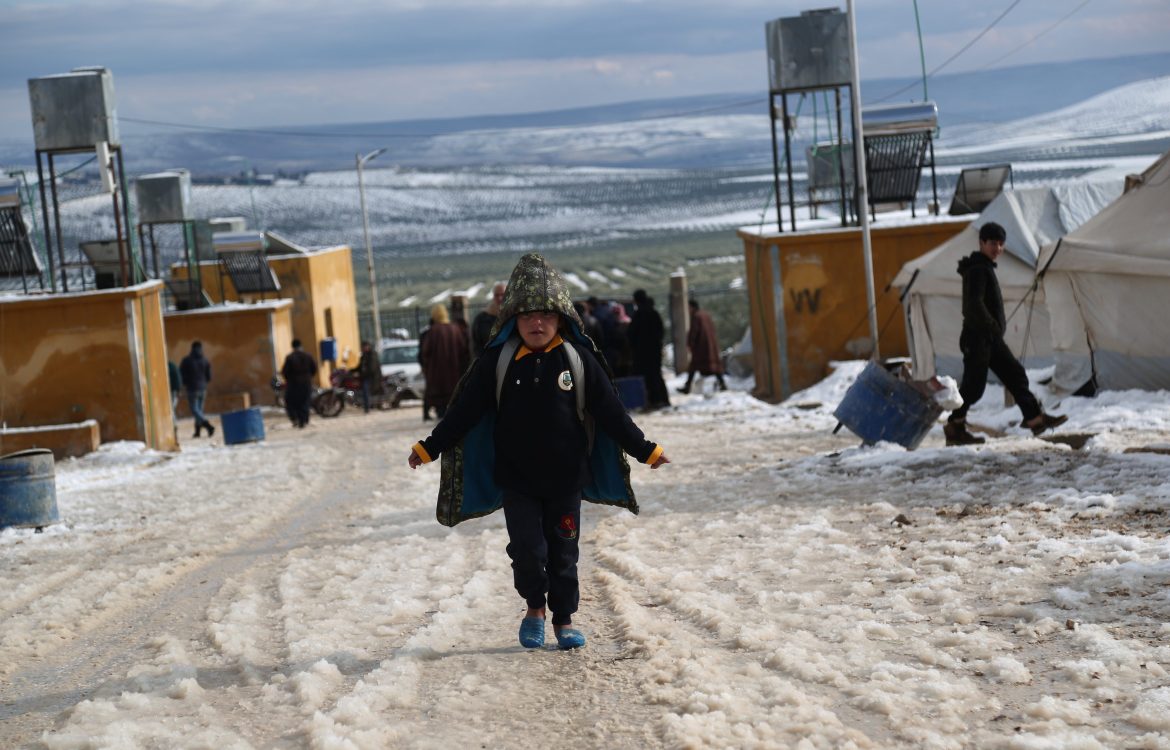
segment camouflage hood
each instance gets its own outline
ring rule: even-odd
[[[578,330],[583,330],[583,325],[573,306],[572,298],[564,277],[538,253],[528,253],[523,256],[512,271],[498,317],[489,339],[493,339],[506,323],[521,313],[539,311],[554,311],[562,315],[568,323],[575,323]]]

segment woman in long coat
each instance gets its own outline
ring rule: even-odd
[[[441,303],[432,307],[431,316],[432,323],[421,344],[420,359],[425,380],[424,411],[433,406],[440,420],[445,414],[448,404],[459,380],[469,364],[470,352],[467,334],[464,328],[451,322],[446,308]]]
[[[701,309],[697,300],[691,298],[689,302],[690,314],[690,327],[688,331],[687,342],[690,358],[686,384],[677,390],[685,394],[690,392],[693,379],[696,373],[702,376],[715,375],[719,390],[726,390],[727,386],[724,381],[722,358],[713,321],[707,312]]]
[[[644,378],[647,394],[648,408],[653,409],[670,407],[669,396],[661,373],[662,363],[662,351],[665,332],[665,328],[661,317],[655,309],[653,298],[649,297],[644,290],[640,289],[633,293],[636,309],[629,327],[627,334],[632,354],[632,372]]]

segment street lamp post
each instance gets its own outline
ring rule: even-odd
[[[368,217],[364,190],[363,167],[365,163],[372,160],[384,152],[386,148],[380,148],[365,155],[356,154],[356,164],[361,210],[363,223],[369,281],[371,297],[371,307],[374,329],[374,351],[380,351],[382,346],[382,338],[376,277],[373,260]]]

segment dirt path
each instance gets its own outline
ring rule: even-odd
[[[0,602],[8,627],[0,640],[0,747],[430,748],[531,746],[534,728],[568,746],[628,748],[689,746],[808,747],[1164,746],[1164,687],[1163,522],[1170,472],[1163,458],[1075,452],[1024,438],[1003,440],[987,451],[940,450],[932,439],[916,452],[850,451],[858,441],[797,412],[779,420],[772,411],[714,401],[694,410],[639,417],[650,438],[662,441],[675,463],[661,471],[632,467],[643,515],[588,505],[583,516],[581,627],[590,641],[580,652],[524,651],[515,642],[522,604],[512,589],[501,514],[444,529],[433,518],[438,466],[408,470],[405,450],[424,431],[415,409],[317,422],[305,435],[272,420],[266,445],[241,449],[193,448],[181,458],[144,468],[129,482],[98,476],[72,493],[73,513],[93,518],[67,533],[5,549],[14,567],[27,573]],[[183,502],[171,485],[197,478],[223,490]]]

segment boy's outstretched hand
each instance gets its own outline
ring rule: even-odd
[[[671,463],[668,457],[663,453],[658,457],[652,465],[651,463],[651,469],[656,469],[665,464]]]
[[[409,455],[408,464],[411,469],[415,469],[422,464],[422,460],[412,448]]]

